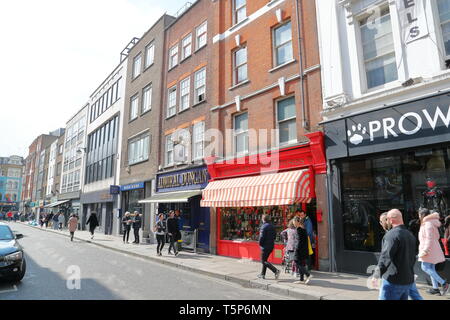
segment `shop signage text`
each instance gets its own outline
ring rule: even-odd
[[[184,172],[182,173],[178,173],[166,176],[158,177],[158,188],[171,188],[185,186],[195,185],[199,185],[204,184],[208,182],[208,173],[206,168],[201,170]]]
[[[119,194],[120,192],[120,186],[115,185],[111,185],[110,188],[110,194],[114,195],[115,194]]]
[[[409,43],[420,38],[425,36],[429,34],[425,13],[425,9],[423,0],[397,0],[397,5],[400,21],[401,28],[403,36],[403,40],[405,43]]]
[[[120,189],[122,191],[127,191],[131,190],[144,188],[144,182],[138,182],[140,183],[135,183],[121,186]]]

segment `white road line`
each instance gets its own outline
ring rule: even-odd
[[[18,290],[16,285],[13,285],[13,289],[5,290],[0,290],[0,294],[3,293],[14,292],[18,291]]]

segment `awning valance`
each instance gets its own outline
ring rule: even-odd
[[[247,177],[222,180],[210,182],[207,187],[203,190],[203,198],[201,202],[201,207],[237,207],[260,206],[285,205],[290,205],[296,203],[310,203],[312,196],[310,188],[312,175],[309,169],[304,169],[280,173],[276,173]]]
[[[58,206],[62,204],[71,201],[69,200],[64,200],[60,201],[57,201],[50,204],[44,206],[44,208],[50,208]]]
[[[202,190],[188,190],[190,191],[171,192],[167,193],[155,194],[154,196],[138,201],[140,203],[187,203],[191,197],[197,196],[202,194]]]

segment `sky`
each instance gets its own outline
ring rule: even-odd
[[[133,37],[141,37],[163,13],[174,15],[188,0],[34,0],[6,1],[0,0],[0,157],[15,155],[26,157],[29,146],[37,136],[65,126],[67,121],[87,102],[90,95],[113,70],[120,63],[120,53]]]

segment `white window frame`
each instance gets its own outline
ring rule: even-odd
[[[166,118],[172,117],[172,116],[176,115],[177,111],[177,87],[176,85],[168,89],[167,102],[167,111]],[[172,96],[170,95],[174,94],[174,96]]]
[[[152,108],[152,83],[151,83],[142,89],[142,105],[141,114],[143,114],[146,112],[151,110]],[[146,93],[148,92],[148,98],[146,94]]]
[[[155,50],[155,46],[153,42],[146,46],[145,51],[145,68],[147,68],[154,64],[154,60],[155,54],[154,56]]]
[[[287,63],[293,59],[294,58],[293,53],[293,49],[292,28],[292,24],[291,20],[288,20],[274,28],[273,27],[272,33],[273,31],[273,47],[274,67],[276,67]],[[280,44],[277,47],[276,30],[288,24],[291,24],[291,29],[290,27],[291,33],[291,38],[290,40]],[[290,44],[291,55],[292,57],[291,59],[281,63],[278,62],[278,49],[287,45]]]
[[[196,123],[193,126],[192,132],[193,142],[193,152],[192,150],[193,156],[193,161],[202,160],[204,156],[204,150],[205,130],[205,121],[201,121]],[[200,129],[198,128],[201,128],[201,137],[202,138],[198,139],[200,134],[196,131]],[[199,157],[197,154],[200,147],[201,151],[201,155]]]
[[[241,47],[233,51],[233,80],[234,85],[236,85],[244,82],[248,80],[248,55],[247,46],[245,45],[246,46],[241,46]],[[246,50],[246,58],[245,63],[243,63],[239,65],[237,65],[236,60],[237,53],[242,50]],[[238,69],[245,67],[247,76],[246,79],[244,79],[240,81],[238,81]]]
[[[131,121],[137,118],[138,117],[139,109],[139,94],[136,94],[130,98],[130,108],[129,121]],[[134,111],[133,107],[135,107],[135,112],[132,111]]]
[[[237,7],[236,2],[238,0],[233,0],[233,20],[234,24],[237,24],[243,21],[247,18],[246,3],[248,1],[244,0],[244,4],[239,7]],[[245,17],[238,21],[238,12],[242,10],[245,10]]]
[[[128,140],[128,165],[132,165],[140,163],[148,160],[150,151],[150,135],[148,132],[136,137]]]
[[[137,78],[140,75],[142,66],[142,56],[140,52],[139,54],[134,57],[133,60],[132,78],[133,79]],[[136,62],[139,61],[139,63]]]
[[[174,148],[173,139],[172,141],[173,134],[168,134],[170,135],[166,135],[165,140],[165,162],[166,166],[169,166],[174,165]],[[170,160],[171,158],[171,162]]]
[[[179,111],[183,111],[189,108],[190,106],[190,77],[187,77],[180,82],[180,98]],[[187,101],[186,105],[184,105],[184,102]]]
[[[183,38],[181,43],[182,47],[182,61],[192,55],[192,33],[190,33],[190,34]]]
[[[195,72],[194,77],[194,104],[197,104],[206,101],[206,67],[203,68]],[[199,100],[199,96],[202,94],[203,96],[203,100]],[[199,77],[200,73],[205,75],[203,77]]]
[[[207,21],[204,22],[196,28],[196,50],[198,50],[203,47],[207,45]],[[203,28],[205,28],[205,29],[203,32]]]
[[[178,42],[176,45],[172,46],[169,50],[169,70],[173,68],[178,65]]]
[[[244,113],[237,114],[233,116],[233,149],[234,153],[236,156],[240,156],[245,155],[249,153],[249,139],[248,122],[249,118],[248,116],[248,112],[244,112]],[[245,114],[247,114],[247,129],[245,130],[236,131],[236,118]],[[237,137],[241,135],[245,135],[247,137],[246,140],[246,146],[247,146],[246,150],[237,152]]]
[[[276,115],[276,120],[278,140],[278,145],[280,146],[284,146],[297,143],[298,141],[297,136],[295,136],[295,139],[290,140],[286,142],[281,142],[281,137],[279,133],[280,122],[281,123],[282,123],[294,120],[296,125],[296,130],[297,128],[297,124],[296,120],[297,118],[297,114],[293,117],[281,120],[279,118],[278,105],[279,103],[288,99],[294,99],[294,107],[296,112],[297,112],[295,100],[295,96],[289,96],[275,101]]]

